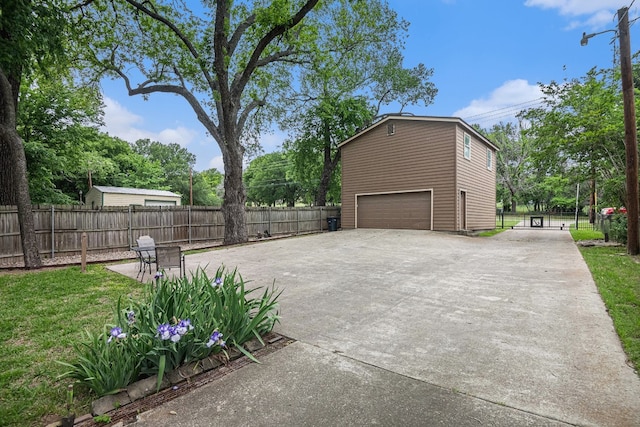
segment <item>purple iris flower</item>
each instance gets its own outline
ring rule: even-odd
[[[185,334],[194,327],[191,324],[189,319],[184,319],[186,320],[181,320],[175,328],[175,332],[181,336]]]
[[[110,337],[109,337],[107,342],[111,342],[114,338],[118,339],[122,339],[126,337],[126,333],[124,333],[120,327],[113,327],[110,331]]]
[[[171,338],[172,334],[172,328],[170,324],[166,323],[167,324],[162,324],[158,326],[157,331],[157,336],[159,336],[161,340],[167,340]]]
[[[216,344],[221,346],[222,347],[226,346],[225,345],[225,341],[222,340],[222,338],[223,334],[216,330],[215,330],[210,337],[209,341],[205,345],[210,348],[211,347]]]

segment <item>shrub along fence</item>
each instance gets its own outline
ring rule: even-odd
[[[157,245],[184,244],[224,240],[224,221],[221,207],[189,206],[133,206],[92,208],[83,206],[37,205],[33,209],[37,243],[41,256],[48,257],[79,255],[82,249],[82,234],[87,233],[87,252],[125,251],[136,245],[136,239],[142,235],[149,235],[154,238]],[[340,216],[340,207],[303,207],[299,208],[247,208],[247,225],[249,237],[254,237],[267,231],[270,235],[295,234],[319,232],[327,229],[327,218]],[[11,264],[22,259],[22,250],[17,210],[16,206],[0,206],[0,264]]]

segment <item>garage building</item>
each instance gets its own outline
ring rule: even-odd
[[[496,146],[480,133],[459,118],[394,115],[388,115],[340,144],[342,164],[342,199],[341,220],[342,228],[366,228],[415,229],[447,231],[495,229],[496,184]]]
[[[127,206],[131,205],[150,206],[181,206],[181,196],[171,191],[107,186],[94,186],[86,193],[85,204],[92,207],[107,206]]]

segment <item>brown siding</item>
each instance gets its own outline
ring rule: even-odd
[[[391,120],[385,122],[395,124],[395,134],[388,137],[386,123],[365,133],[342,147],[342,214],[341,223],[343,228],[355,228],[355,194],[411,191],[431,189],[434,209],[433,216],[433,230],[456,230],[456,205],[455,161],[457,124],[446,122],[429,122],[398,120]]]
[[[457,220],[458,228],[462,229],[462,219],[460,213],[460,192],[466,190],[467,230],[495,229],[495,205],[496,183],[496,153],[492,148],[492,169],[488,170],[486,164],[488,146],[477,139],[470,132],[466,132],[471,138],[471,160],[464,159],[464,128],[458,125],[457,134],[456,155],[458,164],[456,177],[457,185]]]

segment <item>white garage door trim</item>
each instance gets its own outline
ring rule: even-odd
[[[355,195],[355,228],[358,229],[358,196],[371,196],[382,195],[401,194],[409,193],[430,192],[430,230],[433,230],[433,213],[434,193],[432,188],[425,189],[420,189],[399,191],[385,192],[379,192],[357,193]]]

